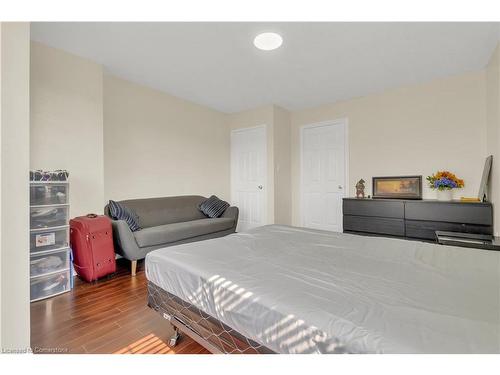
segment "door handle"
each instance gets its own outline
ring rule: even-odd
[[[343,189],[343,186],[342,185],[338,185],[338,189],[341,190]]]
[[[257,186],[259,190],[262,190],[263,188],[263,186],[261,185],[259,185]]]

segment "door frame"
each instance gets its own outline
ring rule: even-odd
[[[303,191],[304,193],[303,180],[304,162],[303,154],[304,130],[314,128],[328,126],[344,126],[344,178],[343,199],[347,196],[349,181],[349,127],[348,118],[341,118],[303,125],[300,128],[300,172],[299,176],[300,180],[299,185],[300,211],[299,216],[300,224],[303,228],[305,221],[304,198]],[[343,232],[343,220],[341,220],[340,225],[341,232]],[[342,206],[341,204],[341,215],[343,215]]]
[[[259,125],[253,126],[231,129],[230,136],[230,194],[231,204],[234,204],[235,191],[234,190],[235,182],[234,184],[233,163],[233,134],[238,133],[243,133],[250,130],[263,129],[264,131],[264,169],[264,177],[262,182],[264,187],[263,192],[263,206],[264,210],[263,214],[264,220],[263,226],[264,225],[268,224],[268,170],[268,143],[267,124],[263,124]]]

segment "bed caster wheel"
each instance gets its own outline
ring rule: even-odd
[[[169,346],[171,347],[175,347],[180,336],[176,331],[174,334],[174,335],[171,336],[169,340]]]

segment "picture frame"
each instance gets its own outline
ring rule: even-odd
[[[372,195],[374,199],[412,199],[417,200],[422,199],[422,176],[413,175],[411,176],[394,176],[372,177],[372,185],[373,193]]]
[[[490,177],[491,169],[492,167],[493,155],[490,155],[486,158],[484,166],[478,194],[478,199],[483,202],[488,201],[489,197],[488,196],[488,184]]]

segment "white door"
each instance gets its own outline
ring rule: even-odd
[[[342,232],[342,199],[345,195],[346,167],[346,121],[337,121],[326,124],[304,126],[301,130],[301,205],[302,226],[311,228]]]
[[[244,231],[248,229],[266,224],[266,213],[267,215],[266,203],[267,150],[266,126],[262,126],[235,130],[231,131],[231,194],[232,204],[239,208],[239,212],[238,231]]]

